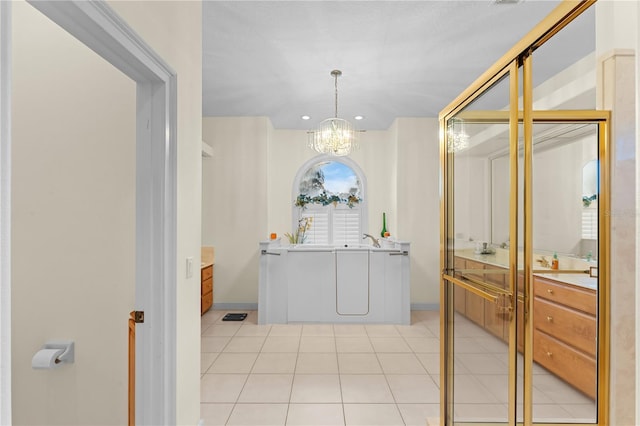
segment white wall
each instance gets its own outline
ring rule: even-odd
[[[214,157],[202,160],[203,168],[203,246],[215,246],[214,287],[214,304],[227,303],[256,303],[258,295],[258,241],[268,239],[267,211],[267,150],[270,125],[265,117],[249,118],[203,118],[203,139],[214,148]]]
[[[186,278],[186,257],[193,257],[195,264],[199,265],[201,240],[201,195],[202,175],[201,170],[202,112],[202,4],[198,1],[114,1],[109,3],[134,29],[177,73],[177,234],[177,291],[176,296],[177,318],[177,337],[176,360],[177,369],[176,406],[177,424],[197,424],[200,418],[200,276],[196,271],[191,278]]]
[[[398,218],[397,225],[398,233],[411,242],[411,300],[413,304],[423,304],[434,305],[439,303],[440,208],[439,183],[439,124],[436,118],[397,118],[394,124],[397,134],[397,206]]]
[[[14,2],[13,108],[12,303],[12,387],[14,424],[125,424],[127,410],[127,319],[134,306],[135,255],[135,84],[25,2]],[[76,343],[76,363],[54,371],[32,370],[31,357],[50,339],[71,339]]]
[[[14,424],[126,424],[127,411],[127,317],[134,305],[135,237],[135,84],[28,6],[16,3],[14,66],[13,249],[13,404]],[[178,74],[178,230],[177,329],[177,424],[196,424],[199,420],[199,291],[199,275],[185,280],[185,257],[200,258],[200,206],[201,184],[200,161],[201,119],[201,4],[197,2],[111,2],[112,6]],[[31,371],[30,359],[40,345],[50,338],[68,338],[76,340],[76,364],[54,371]]]
[[[216,246],[215,286],[214,303],[221,307],[227,304],[256,304],[258,292],[258,241],[267,239],[273,231],[283,238],[285,232],[291,232],[293,207],[292,190],[293,181],[299,168],[308,160],[316,155],[307,145],[306,131],[273,129],[267,118],[224,118],[204,117],[203,122],[203,139],[215,148],[214,158],[203,160],[203,244]],[[412,241],[413,256],[412,281],[418,286],[428,283],[433,286],[433,277],[437,276],[439,207],[437,193],[438,172],[437,121],[433,119],[408,119],[393,125],[388,131],[369,131],[361,134],[360,149],[349,156],[363,170],[367,181],[367,201],[369,220],[369,234],[378,235],[382,227],[382,212],[387,213],[387,228],[395,238]],[[439,299],[437,289],[421,287],[412,291],[412,303],[435,304]],[[402,212],[399,208],[401,201],[404,208],[417,210],[411,213]],[[426,220],[422,216],[425,211],[431,212]],[[435,144],[423,147],[430,142]]]

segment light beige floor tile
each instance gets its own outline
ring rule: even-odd
[[[493,374],[482,375],[478,374],[473,376],[490,392],[493,394],[500,403],[507,404],[509,401],[509,396],[508,391],[509,385],[508,378],[509,380],[508,374],[503,374],[499,375]],[[518,389],[522,389],[522,387],[518,387]]]
[[[454,409],[454,414],[458,421],[479,422],[507,422],[507,406],[500,404],[478,404],[456,403]]]
[[[235,335],[236,336],[242,336],[246,337],[255,336],[267,336],[271,329],[271,325],[264,325],[246,324],[242,325]]]
[[[497,398],[492,394],[472,375],[460,374],[454,376],[454,399],[456,403],[465,404],[497,404],[498,402]]]
[[[200,408],[200,416],[203,420],[206,426],[225,426],[228,419],[235,404],[207,403],[201,403]]]
[[[291,337],[300,336],[302,331],[302,324],[275,324],[271,326],[271,330],[268,336],[286,336]]]
[[[290,397],[293,378],[292,374],[250,374],[238,399],[238,403],[288,403]]]
[[[396,426],[404,424],[398,408],[395,404],[344,404],[345,420],[346,426]]]
[[[258,353],[221,353],[216,359],[211,367],[209,368],[208,373],[218,374],[231,373],[239,374],[246,373],[250,373],[258,355]]]
[[[335,353],[304,353],[300,352],[298,356],[295,372],[297,374],[338,374],[338,370],[337,357]]]
[[[350,353],[371,353],[374,351],[372,346],[368,337],[355,336],[353,337],[336,337],[335,339],[337,352]]]
[[[308,375],[296,374],[294,378],[290,403],[338,403],[342,402],[339,377],[338,375]]]
[[[399,353],[412,352],[411,348],[407,345],[404,339],[400,337],[371,337],[370,340],[376,353]]]
[[[252,371],[253,374],[281,374],[294,373],[298,354],[296,353],[267,353],[263,352],[259,354]]]
[[[244,385],[247,378],[247,374],[205,374],[201,381],[201,402],[226,403],[235,403]]]
[[[258,323],[258,314],[257,310],[253,310],[251,311],[247,311],[248,314],[244,321],[242,321],[243,324],[250,325],[257,325]]]
[[[432,337],[405,337],[405,340],[409,346],[414,352],[419,353],[439,353],[440,349],[440,343],[439,339]]]
[[[336,352],[335,337],[304,336],[303,336],[301,338],[299,352],[321,352],[323,353]]]
[[[565,410],[563,405],[551,404],[533,404],[533,422],[542,422],[565,423],[570,421],[574,418]]]
[[[404,337],[434,337],[430,331],[425,326],[421,325],[396,325],[396,328],[399,334]]]
[[[302,330],[302,336],[318,336],[333,337],[334,335],[333,324],[304,324]]]
[[[201,316],[201,324],[203,325],[207,325],[207,326],[214,323],[219,320],[222,316],[221,312],[210,310]]]
[[[400,334],[394,325],[382,324],[370,324],[366,325],[365,324],[365,328],[369,337],[400,337]]]
[[[240,328],[240,324],[214,324],[207,328],[202,334],[204,336],[234,336]]]
[[[386,379],[384,375],[340,375],[340,382],[341,384],[343,403],[392,403],[394,400]]]
[[[212,365],[219,353],[214,353],[204,352],[206,353],[201,353],[201,374],[206,373],[210,366]]]
[[[366,329],[365,329],[364,325],[354,324],[333,324],[334,332],[335,337],[351,337],[355,336],[362,337],[367,337]]]
[[[382,370],[377,357],[374,353],[338,353],[338,363],[340,374],[382,374]]]
[[[559,404],[588,404],[592,402],[592,400],[586,396],[569,386],[559,378],[553,375],[536,375],[533,380],[533,386],[543,392],[552,402]]]
[[[440,394],[438,388],[429,375],[386,375],[386,377],[395,400],[398,403],[439,403],[440,399]]]
[[[235,353],[244,352],[260,352],[266,338],[259,336],[257,337],[232,337],[227,345],[224,350],[224,352],[237,352]]]
[[[562,408],[569,413],[572,417],[576,419],[580,419],[584,423],[594,423],[596,419],[596,414],[597,412],[595,402],[590,404],[563,404]]]
[[[417,353],[416,356],[428,373],[433,375],[440,373],[440,353]]]
[[[264,344],[262,348],[262,352],[293,352],[297,353],[299,348],[300,337],[286,336],[273,336],[269,335],[266,339]]]
[[[478,375],[485,374],[504,374],[508,373],[508,365],[503,364],[501,361],[492,354],[471,354],[463,353],[457,355],[459,361],[471,372]]]
[[[231,337],[201,337],[201,352],[222,352],[228,343],[231,339]]]
[[[236,404],[232,412],[227,425],[232,426],[281,426],[285,424],[288,408],[287,404]]]
[[[439,418],[440,414],[440,404],[398,404],[398,408],[406,426],[425,426],[427,424],[427,419],[432,419]]]
[[[344,416],[342,404],[289,404],[286,426],[335,426],[344,425]]]
[[[474,338],[478,345],[484,348],[487,353],[502,354],[508,356],[508,343],[492,335],[487,336]]]
[[[377,355],[383,370],[384,374],[410,374],[427,375],[426,371],[415,355],[412,353],[379,353]]]

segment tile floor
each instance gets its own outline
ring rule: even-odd
[[[413,311],[411,326],[379,325],[328,324],[257,325],[257,311],[249,311],[249,316],[243,322],[222,322],[222,318],[228,311],[210,311],[202,316],[201,361],[201,416],[206,426],[223,425],[421,425],[439,425],[439,313],[435,311]],[[504,344],[462,317],[457,324],[456,391],[456,417],[461,420],[499,421],[506,408],[506,363]],[[539,367],[534,382],[534,413],[538,420],[559,419],[568,422],[577,422],[594,416],[594,403]]]

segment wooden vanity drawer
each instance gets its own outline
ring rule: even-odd
[[[201,297],[201,314],[203,314],[208,310],[209,310],[212,305],[213,301],[213,292],[211,292]]]
[[[213,278],[211,277],[202,282],[201,289],[201,295],[203,296],[213,291]]]
[[[201,280],[203,281],[213,276],[213,265],[208,266],[208,267],[201,269]]]
[[[533,291],[535,296],[555,302],[587,313],[592,315],[596,315],[596,308],[597,300],[595,291],[584,289],[566,284],[556,283],[541,277],[534,277]]]
[[[573,349],[561,342],[553,338],[538,330],[534,330],[534,341],[533,354],[535,361],[572,385],[590,397],[595,399],[597,386],[596,379],[596,363],[595,359]]]
[[[534,327],[573,347],[593,356],[596,354],[596,344],[597,330],[595,317],[586,314],[548,301],[537,297],[534,302]]]

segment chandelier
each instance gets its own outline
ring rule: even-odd
[[[455,153],[465,149],[469,146],[469,135],[465,132],[464,127],[463,120],[456,118],[452,118],[448,121],[447,130],[447,147],[449,153]]]
[[[333,70],[330,74],[334,77],[335,83],[335,114],[334,118],[328,118],[321,122],[316,129],[308,132],[308,146],[318,152],[335,156],[343,156],[347,155],[358,148],[357,135],[358,132],[351,123],[343,119],[338,118],[338,90],[337,83],[338,77],[342,75],[341,70]]]

